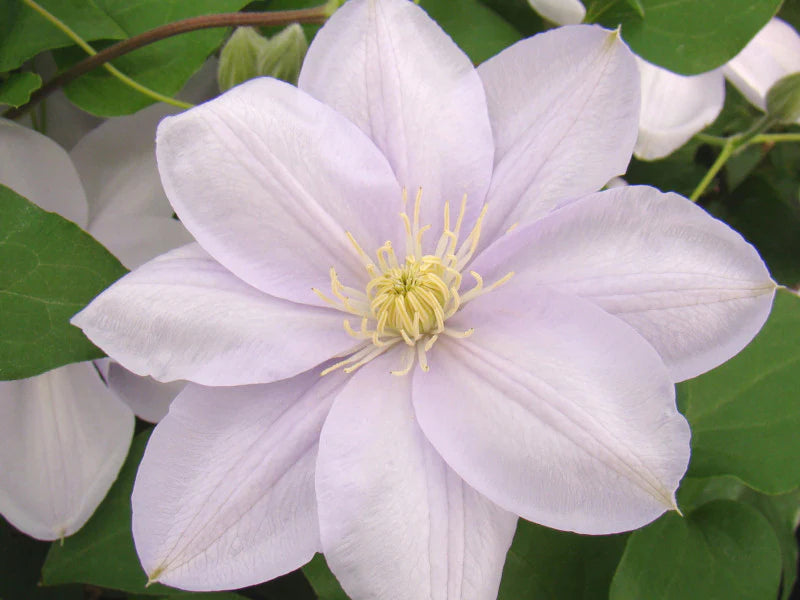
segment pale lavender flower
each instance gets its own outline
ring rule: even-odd
[[[170,202],[197,242],[157,258],[116,283],[74,319],[90,338],[124,366],[141,375],[191,380],[151,436],[133,493],[133,532],[138,554],[151,579],[187,589],[208,590],[247,586],[298,568],[320,550],[353,599],[494,598],[518,516],[553,527],[596,535],[638,528],[671,508],[689,457],[689,426],[675,408],[674,382],[705,372],[736,354],[758,332],[770,309],[775,287],[756,251],[737,234],[684,198],[647,187],[625,187],[593,193],[626,169],[638,133],[639,81],[635,59],[616,34],[591,25],[559,29],[522,41],[474,70],[469,60],[422,10],[406,0],[350,0],[322,28],[309,50],[297,87],[261,78],[161,124],[157,142],[159,167]]]

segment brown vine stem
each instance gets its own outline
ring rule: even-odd
[[[82,75],[119,57],[145,46],[176,35],[204,29],[237,26],[281,26],[293,23],[324,23],[331,13],[331,7],[327,4],[321,6],[305,9],[269,12],[245,13],[227,13],[197,16],[166,24],[121,41],[77,63],[67,70],[53,78],[33,93],[27,103],[17,108],[8,109],[1,117],[12,119],[20,117],[55,90],[61,88]]]

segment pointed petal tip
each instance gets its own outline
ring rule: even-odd
[[[153,584],[159,583],[159,579],[166,569],[166,566],[163,564],[158,567],[154,569],[152,573],[148,573],[148,578],[145,588],[149,588]]]

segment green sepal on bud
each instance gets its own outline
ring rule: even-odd
[[[776,82],[769,90],[766,97],[766,106],[768,116],[777,121],[787,124],[800,122],[800,72],[798,72],[784,77]]]
[[[268,40],[269,48],[259,54],[257,68],[260,75],[268,75],[296,85],[303,62],[308,49],[308,43],[304,32],[301,26],[295,23],[285,28],[279,33]]]
[[[292,24],[271,38],[266,38],[251,27],[241,27],[236,29],[221,51],[217,78],[220,91],[223,92],[247,80],[262,76],[271,76],[296,85],[302,63],[308,48],[308,44],[302,27],[298,24]]]

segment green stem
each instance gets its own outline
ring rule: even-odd
[[[742,144],[738,144],[738,146],[745,146],[757,144],[791,142],[800,142],[800,133],[776,133],[772,134],[756,134]],[[699,141],[710,145],[723,146],[730,140],[735,138],[741,139],[741,134],[737,136],[733,136],[729,138],[699,133],[694,136]]]
[[[181,108],[191,108],[193,105],[170,97],[159,93],[137,82],[121,72],[109,63],[101,65],[111,74],[128,86],[153,99],[159,101]],[[91,56],[95,56],[97,52],[73,30],[66,24],[33,0],[23,0],[23,2],[38,13],[56,27],[64,33],[87,53]]]
[[[752,144],[762,142],[764,137],[773,137],[764,132],[777,122],[769,115],[765,115],[753,123],[747,130],[739,134],[726,138],[698,134],[697,138],[705,142],[722,146],[721,152],[701,181],[690,196],[690,200],[696,202],[728,160],[732,156]]]
[[[733,153],[737,146],[736,138],[729,138],[726,142],[716,160],[692,193],[689,200],[696,202],[713,180],[714,178],[724,165]]]
[[[24,114],[55,90],[63,87],[84,74],[117,58],[135,50],[164,39],[178,35],[203,29],[239,26],[284,26],[293,23],[324,23],[338,6],[341,0],[330,0],[326,4],[310,8],[282,11],[247,13],[226,13],[196,16],[176,21],[148,30],[116,43],[77,63],[47,82],[32,94],[28,103],[16,109],[10,109],[1,115],[5,118],[14,119]]]
[[[719,146],[724,146],[727,142],[729,138],[726,137],[716,136],[701,133],[697,133],[694,137],[699,141],[707,144]]]
[[[750,140],[750,144],[774,143],[787,142],[800,142],[800,133],[777,133],[775,134],[763,134],[757,135]]]

